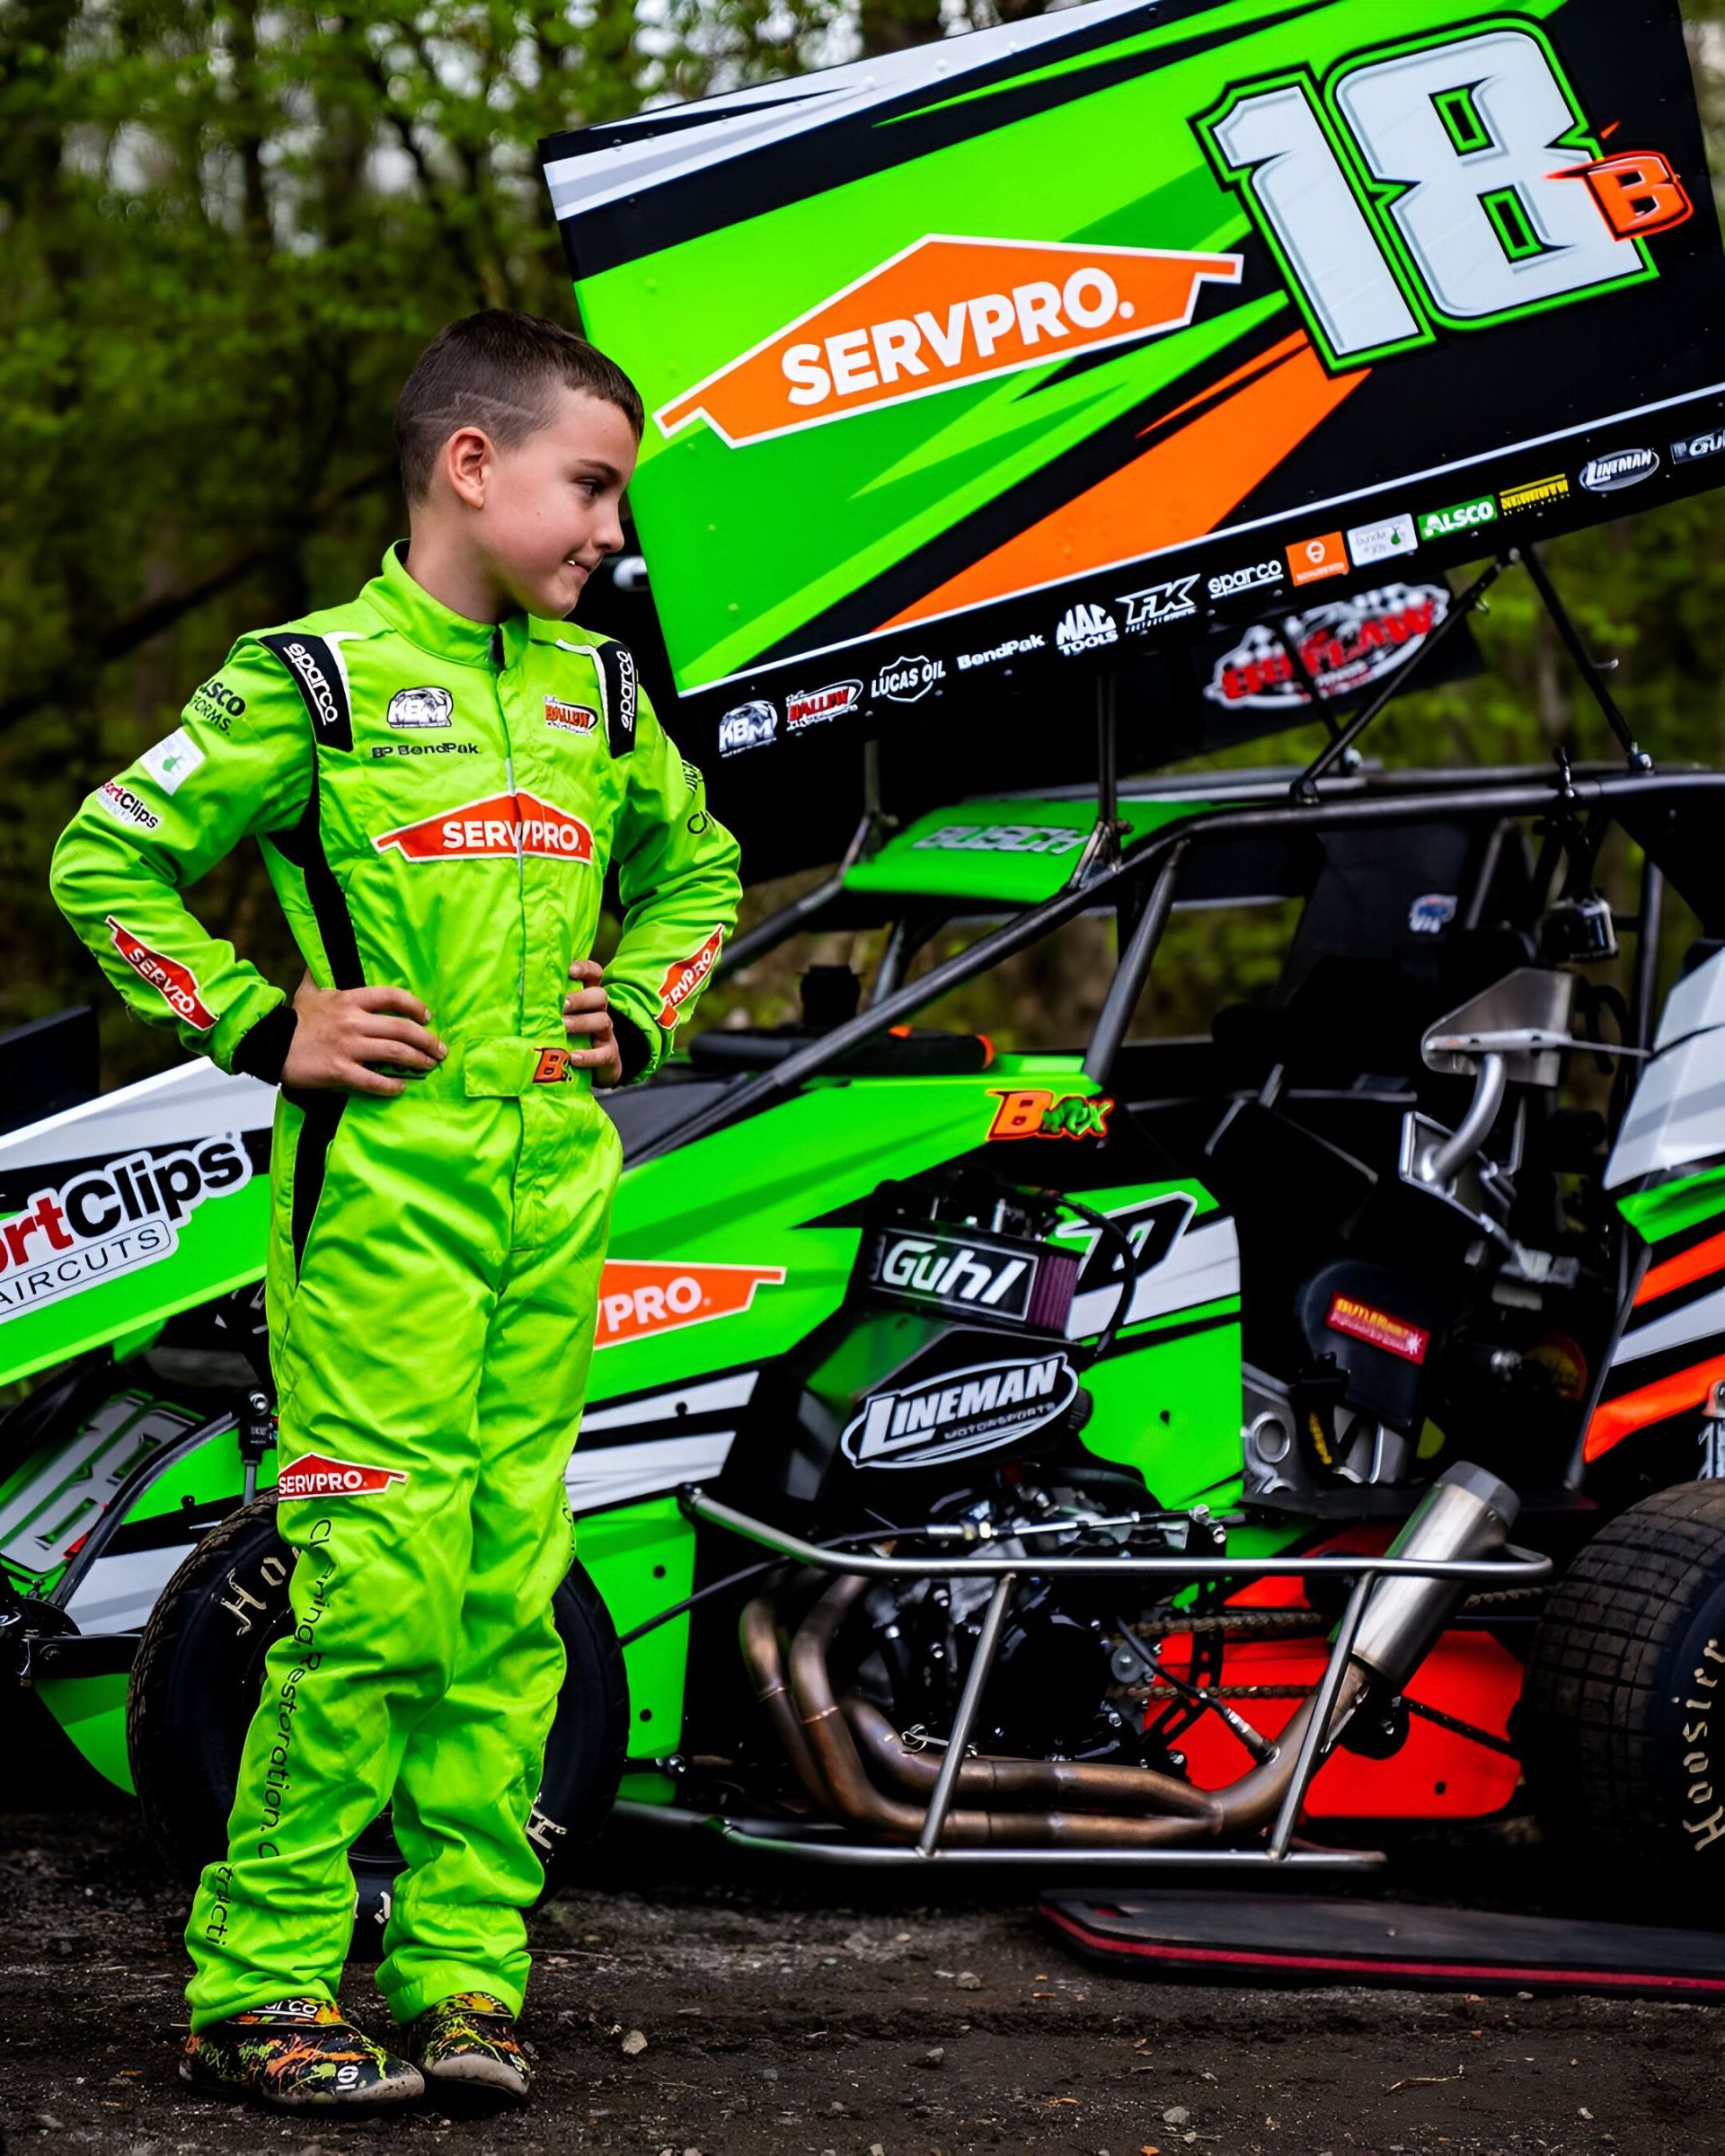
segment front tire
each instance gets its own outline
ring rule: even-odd
[[[1541,1824],[1558,1850],[1599,1868],[1598,1878],[1653,1880],[1688,1914],[1707,1922],[1725,1920],[1725,1486],[1711,1481],[1684,1484],[1651,1495],[1614,1518],[1586,1546],[1552,1594],[1535,1637],[1522,1710],[1524,1756]]]
[[[146,1826],[174,1871],[190,1884],[224,1851],[244,1735],[260,1695],[266,1652],[293,1624],[288,1588],[295,1555],[276,1532],[276,1498],[270,1493],[230,1515],[207,1534],[159,1596],[140,1641],[128,1701],[128,1745]],[[579,1563],[558,1586],[553,1604],[568,1662],[528,1833],[545,1868],[544,1899],[565,1883],[608,1816],[621,1776],[628,1730],[627,1689],[621,1652],[606,1604]],[[349,1855],[358,1898],[351,1954],[357,1959],[377,1958],[393,1884],[403,1866],[385,1812],[361,1836]]]

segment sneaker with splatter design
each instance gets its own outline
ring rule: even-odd
[[[211,2025],[189,2036],[180,2066],[181,2077],[192,2085],[234,2096],[248,2096],[279,2107],[389,2106],[423,2096],[424,2080],[417,2067],[395,2056],[344,2019],[336,2005],[314,1999],[293,1998],[276,2001]]]
[[[406,2049],[438,2093],[457,2087],[511,2102],[524,2101],[529,2093],[531,2072],[516,2032],[514,2018],[501,2000],[482,1993],[465,1993],[438,2001],[408,2026]]]

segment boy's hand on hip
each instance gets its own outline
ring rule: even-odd
[[[580,985],[565,997],[563,1009],[565,1031],[571,1041],[584,1043],[574,1050],[572,1061],[591,1070],[596,1086],[616,1086],[623,1077],[621,1056],[602,983],[604,968],[592,959],[578,959],[570,966],[570,979]]]
[[[297,1021],[282,1074],[283,1085],[311,1090],[340,1089],[388,1098],[403,1092],[407,1082],[367,1066],[385,1064],[408,1072],[430,1071],[444,1060],[447,1047],[429,1029],[430,1015],[420,1000],[402,988],[381,985],[349,990],[323,990],[304,977],[292,1000]]]

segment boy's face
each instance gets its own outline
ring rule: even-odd
[[[608,402],[560,384],[550,420],[510,448],[491,447],[474,532],[493,578],[515,603],[538,616],[560,619],[577,608],[589,572],[624,544],[619,506],[637,459],[637,443],[624,413]]]

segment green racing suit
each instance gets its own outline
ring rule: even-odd
[[[523,1913],[544,1884],[530,1818],[564,1661],[551,1603],[574,1549],[563,1476],[583,1401],[619,1144],[562,1024],[571,963],[593,949],[607,862],[615,867],[624,928],[605,980],[628,1078],[651,1073],[709,976],[739,903],[735,843],[706,810],[703,779],[661,730],[626,649],[564,623],[516,614],[494,629],[451,614],[411,579],[399,544],[353,603],[242,641],[188,704],[180,729],[88,797],[55,851],[54,896],[131,1008],[226,1068],[277,1082],[295,1023],[283,994],[190,915],[181,891],[252,835],[312,978],[322,986],[403,985],[424,1002],[448,1057],[395,1097],[284,1089],[274,1122],[267,1298],[279,1423],[279,1526],[294,1551],[292,1633],[273,1645],[245,1744],[225,1858],[206,1867],[187,1926],[193,2028],[286,1995],[333,2000],[352,1924],[349,1847],[388,1804],[405,1864],[387,1918],[377,1981],[399,2021],[455,1993],[489,1992],[518,2011],[528,1967]]]

